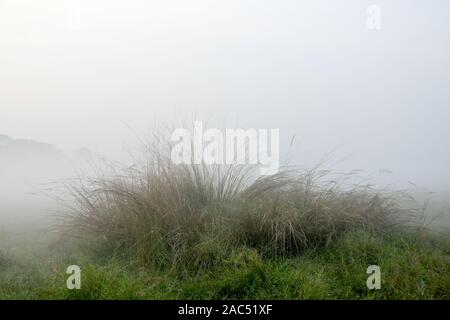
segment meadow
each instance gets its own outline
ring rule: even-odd
[[[256,176],[251,168],[243,166],[173,165],[167,155],[159,149],[149,148],[143,160],[130,167],[121,168],[111,166],[92,177],[81,177],[65,182],[55,199],[65,202],[65,210],[58,213],[59,222],[48,229],[13,232],[3,231],[0,235],[0,299],[450,299],[450,241],[448,229],[435,230],[426,226],[422,210],[407,193],[375,189],[372,185],[350,183],[347,175],[335,175],[319,168],[304,170],[288,167],[271,176]],[[78,265],[81,269],[81,290],[69,290],[66,286],[68,265]],[[379,265],[381,272],[381,289],[369,290],[366,284],[369,265]]]

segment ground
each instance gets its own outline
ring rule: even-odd
[[[418,231],[386,236],[375,235],[369,232],[355,230],[345,234],[330,246],[307,250],[295,256],[266,257],[255,249],[242,246],[226,256],[215,257],[216,261],[212,264],[192,266],[188,269],[175,266],[171,268],[156,268],[142,265],[128,256],[119,254],[103,256],[75,245],[52,234],[32,233],[26,237],[20,236],[13,237],[3,236],[0,252],[0,299],[450,299],[450,246],[447,236],[426,235]],[[65,286],[69,275],[65,272],[69,265],[78,265],[81,269],[81,290],[70,290]],[[368,265],[379,265],[381,272],[381,290],[368,290],[366,283],[368,277],[367,270]],[[205,258],[215,253],[214,245],[205,249]]]

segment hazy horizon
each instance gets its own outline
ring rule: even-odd
[[[331,165],[339,171],[359,169],[384,184],[412,182],[420,188],[438,192],[450,190],[450,128],[446,123],[450,118],[450,30],[447,26],[450,7],[449,1],[366,1],[346,0],[345,4],[334,1],[196,1],[195,5],[179,0],[161,2],[140,0],[124,1],[117,0],[17,1],[0,0],[0,133],[16,139],[31,139],[51,144],[68,153],[83,147],[112,158],[125,158],[127,149],[139,143],[134,135],[144,136],[159,126],[202,120],[214,127],[243,128],[280,128],[282,152],[287,153],[291,139],[295,136],[293,164],[314,165],[331,153]],[[381,30],[370,30],[366,27],[367,7],[374,4],[381,8]]]

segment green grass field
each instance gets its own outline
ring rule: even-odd
[[[450,299],[450,244],[444,237],[424,236],[417,233],[401,234],[384,237],[361,231],[353,231],[342,235],[334,244],[326,248],[307,250],[302,254],[291,257],[266,258],[255,249],[246,247],[237,248],[227,253],[221,252],[218,244],[210,243],[204,246],[200,254],[216,261],[205,267],[175,268],[159,268],[145,267],[125,256],[103,257],[93,250],[82,250],[78,247],[43,237],[38,242],[35,235],[29,243],[23,241],[21,248],[27,248],[26,252],[10,244],[10,250],[2,249],[0,256],[0,299]],[[78,264],[81,269],[81,290],[70,290],[66,288],[66,279],[70,276],[65,273],[67,265]],[[381,290],[368,290],[366,284],[367,277],[366,268],[375,264],[381,267]]]

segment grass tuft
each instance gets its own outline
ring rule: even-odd
[[[390,193],[377,191],[368,186],[350,186],[331,179],[329,172],[317,170],[302,171],[289,168],[270,176],[255,177],[250,168],[239,165],[224,166],[212,165],[174,165],[168,155],[155,148],[148,148],[145,161],[124,169],[115,168],[94,178],[85,178],[66,186],[75,200],[65,217],[65,225],[72,231],[101,241],[105,248],[132,255],[144,264],[149,264],[162,268],[190,268],[199,271],[215,266],[230,252],[237,248],[244,246],[258,250],[262,255],[270,257],[299,255],[306,250],[330,245],[341,235],[351,230],[368,230],[377,233],[385,233],[401,226],[409,212],[401,208],[396,197]]]

